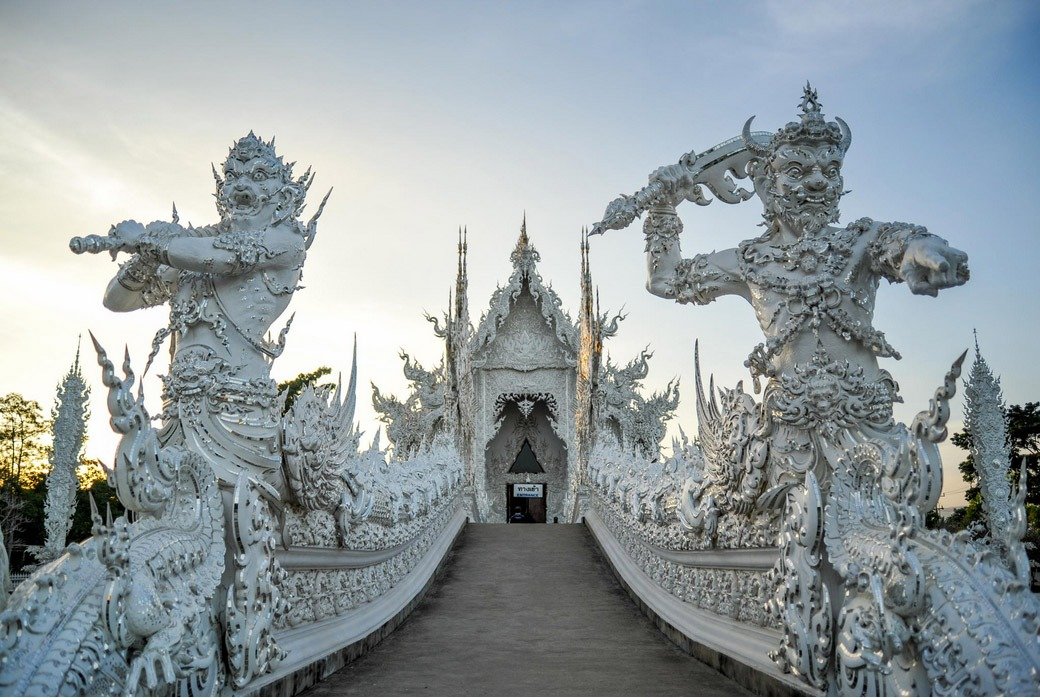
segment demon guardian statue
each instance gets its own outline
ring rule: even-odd
[[[217,207],[222,221],[212,226],[183,228],[176,222],[154,222],[146,226],[130,220],[114,225],[108,237],[74,241],[74,251],[104,249],[132,254],[110,283],[104,298],[106,308],[123,312],[169,302],[170,326],[159,333],[155,344],[171,334],[176,348],[169,375],[165,379],[164,443],[183,443],[206,454],[215,465],[219,480],[233,484],[241,472],[262,477],[277,487],[280,483],[279,425],[281,412],[276,385],[269,377],[271,362],[282,353],[288,323],[275,344],[266,337],[275,320],[285,311],[296,289],[324,202],[306,227],[298,220],[311,179],[310,171],[294,181],[291,165],[286,166],[273,148],[250,133],[232,147],[220,176],[215,170]]]
[[[346,391],[307,387],[287,414],[269,370],[284,347],[288,324],[273,341],[268,333],[294,295],[324,202],[306,225],[299,221],[312,174],[297,178],[269,144],[251,133],[233,144],[221,174],[214,171],[219,222],[208,227],[179,226],[175,208],[173,222],[119,222],[107,235],[72,239],[72,251],[130,255],[106,289],[104,305],[118,312],[169,303],[169,325],[156,333],[149,365],[167,337],[172,343],[170,374],[164,377],[162,428],[154,428],[126,357],[121,378],[95,339],[113,427],[121,438],[109,480],[130,515],[113,520],[94,511],[93,537],[69,548],[16,589],[0,619],[0,692],[9,695],[209,694],[254,691],[292,670],[325,658],[367,625],[340,618],[409,578],[405,593],[426,581],[408,575],[453,538],[449,525],[462,526],[457,497],[462,473],[453,449],[429,449],[390,471],[381,452],[359,453],[354,414],[356,402],[356,356]],[[309,626],[336,621],[349,631],[316,636]],[[295,664],[275,675],[288,656]],[[390,617],[400,610],[387,601]]]
[[[1040,642],[1036,636],[1040,605],[1007,560],[974,549],[964,540],[924,529],[924,514],[935,506],[941,491],[941,465],[936,444],[945,438],[948,407],[963,356],[957,360],[928,410],[920,413],[909,428],[892,419],[898,384],[876,359],[900,356],[871,322],[879,279],[907,283],[913,293],[930,295],[968,281],[967,256],[921,226],[860,219],[843,228],[835,226],[844,185],[840,168],[853,139],[845,121],[826,122],[815,90],[805,87],[800,117],[773,134],[751,132],[749,118],[740,137],[655,171],[643,191],[614,200],[593,232],[623,228],[644,211],[649,292],[684,303],[706,304],[725,294],[739,295],[752,305],[765,337],[746,360],[758,392],[766,379],[761,404],[740,389],[705,395],[697,374],[699,437],[704,467],[677,492],[675,518],[690,534],[714,537],[720,516],[750,528],[760,512],[783,511],[779,529],[780,558],[771,576],[775,589],[768,607],[785,634],[773,658],[780,667],[819,689],[848,694],[982,694],[1031,692],[1040,682]],[[706,205],[705,186],[726,203],[739,203],[757,194],[763,205],[765,233],[728,250],[682,258],[678,239],[683,227],[674,207],[684,200]],[[751,177],[754,193],[736,186],[732,178]]]

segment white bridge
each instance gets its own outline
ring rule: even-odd
[[[456,291],[443,318],[428,317],[444,344],[444,359],[431,370],[402,354],[411,392],[402,399],[373,391],[391,446],[359,445],[356,356],[346,385],[303,388],[290,405],[269,375],[290,327],[271,334],[297,286],[322,208],[305,224],[298,219],[313,175],[296,176],[268,143],[251,134],[236,142],[216,180],[219,223],[200,227],[124,221],[107,235],[73,239],[73,251],[128,254],[106,291],[105,305],[119,312],[168,303],[171,322],[156,337],[150,362],[168,337],[174,341],[159,428],[144,407],[128,355],[119,371],[95,339],[113,429],[122,436],[109,478],[128,514],[116,518],[95,509],[92,538],[71,545],[14,589],[0,618],[0,693],[7,695],[292,695],[308,689],[337,694],[730,693],[880,695],[1026,695],[1040,691],[1040,609],[1023,544],[1025,482],[1011,489],[998,385],[978,355],[967,388],[989,536],[981,541],[928,529],[923,522],[943,488],[939,450],[964,356],[937,372],[934,400],[907,426],[891,417],[898,387],[876,358],[899,356],[872,324],[874,292],[881,277],[929,295],[967,281],[967,257],[918,225],[861,220],[835,228],[850,127],[824,120],[815,92],[806,87],[800,118],[771,135],[750,132],[654,172],[647,187],[613,202],[595,232],[623,228],[644,213],[649,288],[654,294],[697,305],[731,293],[751,302],[767,339],[746,359],[760,397],[696,378],[697,439],[673,439],[667,458],[659,448],[679,399],[677,384],[646,398],[649,351],[621,367],[602,358],[623,317],[601,313],[594,298],[586,235],[582,240],[581,305],[575,322],[536,268],[540,258],[523,226],[511,256],[512,274],[475,325],[470,322],[465,238],[460,234]],[[767,232],[733,249],[681,258],[677,204],[708,203],[705,190],[734,205],[757,195],[766,204]],[[623,597],[611,576],[666,637],[701,663],[670,650]],[[420,606],[414,622],[359,662],[351,663],[381,642]],[[736,186],[749,177],[755,192]]]

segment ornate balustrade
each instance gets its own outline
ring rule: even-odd
[[[317,548],[292,548],[276,551],[276,556],[289,576],[284,588],[290,600],[290,611],[273,636],[288,655],[276,669],[245,687],[242,693],[257,695],[293,695],[324,678],[379,641],[395,628],[420,601],[467,520],[457,495],[443,510],[431,518],[414,540],[383,550],[337,550]]]
[[[674,513],[686,478],[701,465],[702,457],[696,446],[687,444],[665,463],[647,463],[612,446],[597,446],[590,459],[590,486],[584,520],[621,582],[641,607],[675,643],[751,690],[763,694],[818,693],[778,669],[769,656],[783,638],[780,624],[767,613],[766,605],[772,594],[771,572],[780,557],[776,541],[780,526],[777,517],[762,517],[752,529],[723,521],[718,528],[724,534],[720,547],[713,547],[707,535],[692,536]]]

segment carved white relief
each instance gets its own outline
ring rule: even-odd
[[[545,284],[537,270],[540,255],[527,238],[526,221],[522,227],[520,237],[511,257],[514,269],[505,287],[498,287],[492,296],[489,309],[482,317],[474,334],[472,345],[473,353],[479,353],[491,344],[505,324],[522,292],[526,290],[541,316],[541,322],[552,330],[556,338],[564,348],[570,365],[574,365],[578,344],[578,339],[575,324],[562,309],[562,301],[551,286]],[[480,365],[479,358],[475,365]]]
[[[561,341],[539,309],[530,291],[519,293],[507,316],[499,320],[500,325],[495,335],[482,351],[477,352],[475,364],[484,369],[507,368],[523,371],[528,371],[540,368],[565,368],[574,364],[573,349]]]
[[[77,348],[76,360],[59,386],[53,417],[53,443],[51,455],[51,469],[46,479],[45,524],[46,538],[44,547],[31,546],[29,550],[41,563],[49,562],[59,557],[66,545],[66,536],[71,528],[76,506],[76,493],[79,487],[76,472],[79,465],[87,417],[89,392],[79,367],[79,349]]]

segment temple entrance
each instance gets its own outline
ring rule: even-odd
[[[516,515],[525,522],[547,522],[561,516],[567,485],[568,452],[563,441],[554,431],[556,401],[549,394],[509,393],[501,395],[495,414],[498,431],[485,449],[486,482],[490,521],[508,521]],[[529,490],[519,485],[538,486]]]
[[[506,496],[508,517],[506,522],[513,523],[546,523],[546,505],[547,483],[508,483],[506,487]]]

